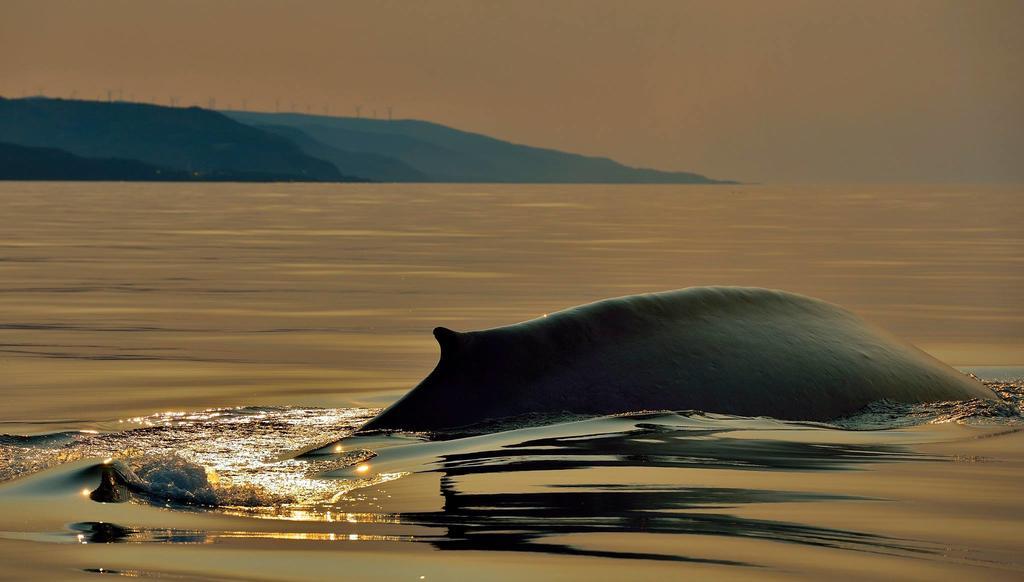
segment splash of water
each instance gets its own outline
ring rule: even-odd
[[[966,424],[1020,423],[1024,417],[1024,384],[1005,382],[984,382],[998,396],[998,400],[985,400],[977,399],[920,404],[907,404],[882,400],[871,404],[855,415],[829,423],[840,428],[854,430],[874,430],[909,427],[924,424],[939,424],[952,422]]]
[[[317,479],[315,474],[364,459],[373,454],[363,450],[351,450],[328,458],[298,461],[287,457],[295,451],[350,434],[377,411],[371,409],[339,409],[244,407],[191,412],[168,412],[123,420],[116,424],[132,428],[104,433],[74,431],[34,436],[0,435],[0,482],[84,458],[113,458],[123,476],[134,484],[136,490],[147,493],[152,501],[213,506],[258,507],[262,508],[315,503],[362,484]]]
[[[359,479],[323,479],[321,474],[340,468],[354,466],[375,455],[366,449],[333,449],[330,455],[294,458],[294,453],[339,440],[351,434],[378,411],[354,408],[332,409],[285,407],[242,407],[189,412],[168,412],[118,421],[114,426],[127,428],[108,432],[74,431],[32,436],[0,435],[0,482],[83,458],[112,458],[118,469],[150,503],[219,507],[243,511],[255,516],[285,519],[316,513],[318,504],[325,506],[352,490],[399,477],[396,473],[379,473]],[[848,430],[871,430],[899,428],[928,423],[1019,423],[1024,417],[1024,386],[1020,383],[988,382],[998,401],[975,400],[914,405],[877,401],[857,415],[830,423],[836,428]],[[518,426],[506,423],[491,429],[512,430]],[[526,418],[523,425],[543,424],[535,418]],[[434,435],[438,438],[456,438],[464,435]]]

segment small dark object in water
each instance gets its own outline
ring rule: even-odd
[[[115,466],[109,463],[104,463],[101,467],[101,478],[100,485],[89,494],[89,498],[94,501],[106,503],[122,503],[131,500],[131,494],[129,489]]]

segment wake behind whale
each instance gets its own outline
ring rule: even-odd
[[[431,374],[400,400],[364,425],[361,430],[441,430],[524,415],[561,414],[602,415],[641,410],[696,410],[745,416],[768,416],[789,420],[828,420],[850,415],[879,400],[909,403],[992,398],[992,392],[981,384],[835,305],[796,294],[759,288],[703,287],[603,300],[510,326],[460,333],[441,327],[433,330],[441,349],[440,361]]]

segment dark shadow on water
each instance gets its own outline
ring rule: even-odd
[[[450,455],[443,458],[441,490],[445,503],[442,511],[401,515],[404,523],[447,528],[447,535],[428,542],[443,550],[521,551],[638,559],[717,562],[687,555],[681,541],[678,553],[667,553],[594,550],[547,542],[549,536],[601,533],[640,533],[681,534],[756,539],[873,553],[930,555],[936,551],[919,543],[866,533],[787,522],[741,518],[728,511],[747,504],[867,500],[862,498],[826,494],[738,488],[688,487],[684,485],[627,484],[553,485],[540,490],[475,493],[460,489],[461,476],[538,470],[559,471],[605,467],[630,468],[713,468],[759,471],[846,471],[864,463],[935,459],[895,446],[841,444],[726,437],[732,429],[699,429],[642,422],[629,432],[539,439],[490,451]]]
[[[768,520],[749,519],[730,514],[727,509],[753,503],[780,503],[854,500],[863,498],[751,489],[707,488],[631,485],[577,485],[556,487],[565,490],[519,493],[464,493],[459,491],[457,478],[443,477],[442,488],[445,504],[442,512],[402,514],[403,523],[448,528],[445,536],[427,541],[441,550],[519,551],[623,558],[756,565],[742,562],[712,560],[676,554],[602,551],[545,542],[546,538],[559,535],[605,533],[652,533],[734,537],[876,553],[930,553],[930,550],[907,541],[867,533]]]
[[[824,493],[783,491],[761,488],[698,487],[686,484],[689,469],[724,469],[749,471],[751,484],[757,484],[757,472],[836,472],[835,479],[868,463],[942,460],[893,445],[814,442],[815,427],[796,427],[787,441],[784,434],[772,433],[780,438],[756,438],[756,432],[726,421],[704,427],[681,422],[678,415],[642,417],[628,430],[594,434],[545,437],[483,451],[450,454],[441,458],[435,470],[441,473],[442,510],[404,514],[397,516],[403,525],[432,527],[443,534],[403,536],[441,549],[504,552],[536,552],[549,554],[755,566],[753,562],[703,557],[690,552],[682,538],[673,549],[663,543],[649,550],[588,548],[550,538],[584,534],[673,534],[770,541],[812,547],[902,556],[936,557],[943,549],[924,542],[795,522],[739,517],[741,507],[752,504],[878,501],[865,498]],[[101,543],[128,542],[211,543],[226,533],[122,528],[109,524],[84,523],[72,526],[86,541]],[[472,491],[473,475],[542,471],[578,471],[573,483],[545,485],[540,474],[532,487],[516,486],[520,479],[510,478],[502,491]],[[637,483],[607,483],[594,468],[635,469]],[[679,469],[675,484],[644,483],[649,468]],[[372,524],[343,526],[372,529]]]
[[[152,528],[138,529],[125,527],[106,522],[78,522],[69,526],[80,543],[143,543],[147,542],[160,543],[185,543],[190,544],[205,543],[209,540],[206,532],[186,530]]]
[[[910,460],[939,460],[939,458],[920,454],[901,446],[877,444],[845,444],[776,439],[730,438],[729,433],[738,430],[730,428],[692,428],[653,423],[638,423],[634,430],[585,436],[551,437],[532,440],[497,450],[449,455],[443,458],[443,472],[449,476],[498,472],[541,470],[558,470],[600,467],[645,467],[704,468],[799,471],[850,470],[861,464]]]

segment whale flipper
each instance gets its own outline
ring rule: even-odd
[[[881,399],[911,403],[993,397],[988,388],[835,305],[796,294],[756,288],[708,287],[608,299],[510,326],[461,333],[442,327],[433,329],[442,352],[437,366],[417,387],[360,429],[439,430],[527,414],[609,414],[641,410],[690,409],[748,416],[768,416],[790,420],[828,420],[851,414]]]

